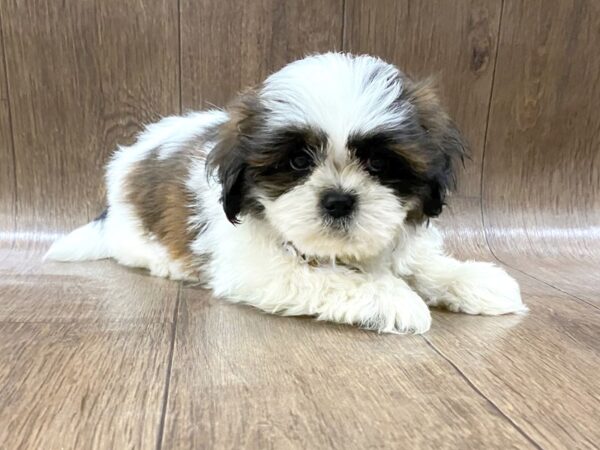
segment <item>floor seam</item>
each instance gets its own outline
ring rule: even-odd
[[[182,39],[181,16],[181,0],[177,0],[178,29],[178,56],[179,54],[178,62],[179,78],[178,76],[179,92],[179,114],[183,114],[182,91],[183,87],[182,86]]]
[[[346,0],[342,0],[342,13],[341,34],[341,51],[344,52],[346,48],[346,13],[347,15],[346,6]]]
[[[439,356],[447,362],[472,390],[473,390],[483,399],[507,422],[522,436],[532,445],[539,450],[544,450],[542,446],[539,444],[530,436],[509,416],[505,413],[471,381],[459,367],[430,341],[427,337],[422,336],[423,339],[432,350]]]
[[[487,246],[492,256],[500,263],[524,275],[533,279],[570,297],[575,300],[585,304],[594,308],[595,309],[600,310],[600,306],[596,305],[588,300],[584,299],[564,290],[545,281],[523,270],[513,266],[507,263],[501,259],[494,253],[488,240],[486,232],[484,228],[484,234]]]
[[[600,310],[600,306],[596,305],[588,300],[579,297],[547,282],[529,273],[506,262],[495,253],[489,239],[483,211],[483,199],[481,199],[480,205],[481,221],[482,231],[485,243],[490,254],[497,262],[510,268],[534,280],[560,292],[581,303],[590,306],[595,309]]]
[[[182,293],[183,291],[182,282],[179,282],[174,313],[170,335],[171,337],[166,374],[165,384],[162,399],[161,414],[159,424],[156,447],[157,450],[161,450],[163,441],[165,425],[166,425],[166,418],[170,389],[170,385],[176,337],[177,325]]]
[[[501,6],[499,19],[498,23],[496,48],[491,80],[490,94],[488,104],[488,109],[484,137],[480,176],[480,202],[479,206],[481,218],[481,225],[485,243],[491,255],[497,262],[506,266],[545,285],[565,294],[578,301],[594,308],[600,310],[600,307],[588,301],[561,289],[528,273],[505,262],[496,255],[489,240],[484,211],[484,173],[485,157],[487,148],[489,127],[494,89],[500,44],[502,21],[504,10],[504,1],[502,1]]]
[[[485,155],[487,147],[489,127],[491,114],[496,74],[497,64],[499,52],[501,32],[502,20],[504,8],[504,0],[501,3],[497,31],[496,36],[497,36],[495,53],[490,86],[490,92],[488,102],[488,107],[484,132],[484,138],[483,143],[480,176],[480,192],[479,192],[482,204],[483,200],[484,174]]]
[[[8,118],[10,133],[11,150],[13,162],[13,192],[14,207],[13,230],[15,233],[17,230],[18,204],[18,194],[17,171],[16,167],[17,163],[15,144],[15,137],[14,124],[12,114],[12,106],[8,72],[7,55],[5,38],[4,33],[4,25],[2,12],[2,8],[0,8],[0,43],[2,46],[3,56],[3,60],[2,62],[5,80],[5,91],[8,110]],[[14,237],[11,241],[11,248],[15,247],[15,241]]]

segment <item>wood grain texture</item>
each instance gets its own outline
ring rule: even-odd
[[[125,269],[107,261],[79,264],[42,263],[40,250],[0,250],[0,399],[0,449],[63,448],[113,449],[118,448],[154,448],[161,428],[164,408],[164,392],[167,379],[173,339],[173,324],[179,283],[150,277],[142,271]]]
[[[138,0],[124,2],[119,0],[50,2],[39,0],[26,1],[8,0],[0,3],[3,26],[15,143],[19,233],[25,237],[65,230],[81,224],[98,214],[104,208],[103,166],[118,143],[128,143],[144,123],[154,121],[161,115],[178,112],[178,65],[177,2],[162,0],[150,2]]]
[[[224,2],[220,0],[181,0],[181,39],[182,103],[183,109],[200,109],[213,105],[222,106],[229,102],[239,90],[261,83],[267,75],[291,61],[300,58],[309,53],[341,49],[342,19],[342,0],[293,0],[289,1],[265,0],[252,1],[236,0]]]
[[[6,71],[4,54],[3,35],[2,17],[0,13],[0,247],[9,245],[14,231],[16,214],[16,198],[14,172],[14,151],[12,143],[12,135],[9,104],[9,91],[5,75]]]
[[[599,383],[597,373],[600,362],[600,315],[594,308],[548,286],[513,271],[520,284],[530,311],[527,316],[477,317],[447,313],[437,317],[431,332],[425,337],[438,351],[459,368],[475,387],[518,427],[543,449],[596,448],[600,439],[600,429],[597,425],[597,418],[600,414]]]
[[[553,7],[548,9],[546,1],[537,0],[530,2],[507,1],[504,11],[484,167],[484,205],[486,228],[493,251],[506,263],[573,294],[600,304],[600,272],[596,269],[600,264],[600,112],[596,106],[600,101],[600,61],[596,51],[600,43],[600,3],[572,0],[553,3]]]
[[[0,448],[4,450],[55,449],[101,449],[154,448],[158,433],[169,348],[170,324],[135,324],[125,322],[81,322],[66,324],[0,322]]]
[[[480,171],[493,70],[496,51],[501,2],[493,2],[481,0],[462,0],[450,2],[439,0],[419,2],[388,0],[374,2],[355,0],[347,0],[344,49],[356,53],[370,53],[396,64],[399,68],[416,77],[436,76],[439,81],[441,97],[471,145],[472,159],[460,176],[458,192],[465,196],[480,196]]]
[[[467,258],[496,262],[496,259],[490,251],[486,239],[482,223],[481,210],[481,200],[478,198],[468,198],[457,196],[450,196],[447,200],[447,204],[442,215],[437,219],[434,222],[444,237],[445,248],[453,256],[464,259]]]
[[[173,365],[163,449],[236,448],[274,449],[282,448],[531,448],[530,442],[462,379],[453,366],[435,353],[421,337],[383,335],[306,319],[269,316],[252,309],[215,300],[204,290],[184,288],[178,319]]]
[[[172,320],[177,292],[177,283],[168,280],[149,277],[145,271],[123,268],[110,261],[103,261],[80,264],[69,264],[53,262],[42,263],[42,252],[27,252],[14,249],[9,251],[0,267],[0,322],[59,322],[116,320],[149,323],[160,323]]]

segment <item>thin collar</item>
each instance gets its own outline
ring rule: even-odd
[[[307,265],[314,268],[334,268],[342,267],[357,272],[363,272],[363,270],[356,266],[347,263],[337,258],[324,257],[320,257],[309,255],[302,253],[296,248],[292,242],[287,241],[282,243],[282,247],[284,252],[296,259],[300,264]]]

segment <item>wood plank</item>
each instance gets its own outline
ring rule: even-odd
[[[589,394],[600,390],[600,384],[595,373],[600,363],[600,316],[595,308],[526,275],[509,269],[520,283],[524,301],[532,309],[527,316],[478,317],[446,313],[438,314],[430,332],[424,338],[449,360],[488,398],[514,423],[543,448],[593,448],[599,439],[595,418],[600,412],[600,397]],[[451,198],[449,208],[439,221],[446,238],[449,250],[459,258],[480,259],[496,262],[485,243],[479,200]],[[559,270],[550,257],[539,259],[536,273],[563,274],[577,270],[577,266],[564,259]],[[588,282],[583,284],[592,293],[597,288],[586,271]],[[511,253],[509,261],[514,264],[515,256]]]
[[[3,262],[0,251],[0,321],[21,322],[56,322],[124,320],[139,322],[165,322],[172,321],[178,286],[176,282],[149,276],[146,271],[126,268],[110,261],[67,263],[50,262],[42,263],[42,253],[13,250],[8,252]]]
[[[82,322],[66,324],[28,323],[0,323],[0,425],[0,448],[20,450],[37,449],[102,449],[155,448],[159,428],[171,332],[171,324],[138,324],[123,322]]]
[[[261,314],[253,309],[213,299],[206,291],[187,287],[183,292],[179,313],[163,448],[261,448],[530,448],[529,442],[484,399],[466,384],[453,367],[435,353],[421,337],[383,335],[301,318],[285,318]]]
[[[478,317],[447,313],[437,316],[432,331],[424,337],[448,359],[488,398],[521,429],[544,449],[581,448],[597,448],[600,436],[597,419],[600,415],[600,381],[597,374],[600,363],[600,316],[597,310],[549,287],[513,271],[520,283],[531,312],[526,316]]]
[[[33,0],[28,2],[7,1],[0,4],[2,18],[11,100],[16,156],[16,174],[18,190],[19,232],[29,234],[60,232],[81,224],[98,214],[104,208],[103,165],[118,143],[128,143],[145,122],[155,121],[159,116],[179,112],[177,3],[169,0],[147,2],[142,0],[124,1],[119,0],[50,2],[42,0]]]
[[[347,0],[344,49],[356,53],[368,53],[377,55],[395,64],[403,70],[416,77],[435,75],[439,79],[441,97],[471,145],[472,159],[460,176],[458,192],[463,196],[480,196],[480,177],[484,138],[496,49],[501,3],[482,0],[474,0],[413,2],[409,0],[389,0],[373,2],[354,0]]]
[[[568,0],[555,3],[551,9],[543,0],[525,2],[509,1],[505,3],[484,170],[484,208],[491,248],[505,262],[565,291],[600,305],[600,207],[600,113],[596,105],[600,102],[600,59],[596,57],[600,39],[600,2]]]
[[[11,237],[15,224],[15,210],[16,200],[14,172],[14,155],[12,143],[12,133],[10,121],[9,100],[9,95],[7,81],[5,75],[5,61],[3,48],[2,29],[2,17],[0,13],[0,247],[7,246],[10,244]]]
[[[232,0],[225,2],[218,0],[181,0],[181,54],[182,76],[182,104],[184,109],[201,109],[212,105],[223,106],[241,89],[261,82],[267,75],[289,62],[302,57],[308,53],[341,49],[342,18],[343,0],[292,0],[288,1],[264,0],[248,2],[244,0]]]

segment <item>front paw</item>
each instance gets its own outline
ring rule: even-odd
[[[427,332],[431,325],[431,315],[428,307],[420,296],[406,285],[390,277],[390,280],[368,283],[332,301],[327,301],[318,315],[318,319],[357,325],[363,328],[386,333],[410,333],[419,334]]]
[[[438,302],[453,311],[470,314],[497,315],[512,313],[522,313],[527,311],[527,307],[522,302],[519,286],[516,281],[501,268],[490,263],[480,262],[464,262],[457,270],[449,284],[448,294]]]
[[[390,293],[388,297],[377,299],[377,305],[379,310],[372,320],[362,324],[362,327],[375,330],[381,333],[414,334],[422,334],[426,332],[430,329],[432,320],[429,308],[422,298],[416,292],[404,288]]]

